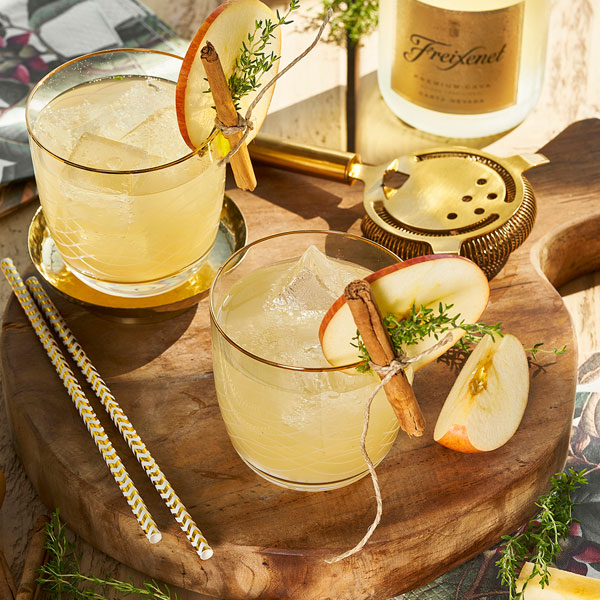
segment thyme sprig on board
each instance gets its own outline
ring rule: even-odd
[[[543,349],[542,346],[545,344],[540,342],[536,344],[531,348],[526,349],[525,351],[530,353],[533,360],[537,360],[537,353],[544,353],[558,355],[566,353],[566,344],[561,348],[554,348],[550,350]]]
[[[239,112],[241,98],[253,91],[258,89],[262,85],[260,81],[263,75],[269,71],[280,57],[273,52],[266,53],[265,50],[270,41],[274,36],[274,31],[279,27],[292,23],[289,17],[292,12],[299,8],[299,0],[291,0],[287,10],[283,15],[277,9],[275,22],[269,19],[255,21],[255,30],[247,35],[247,39],[242,42],[242,47],[239,55],[236,59],[234,71],[227,81],[235,107]]]
[[[118,598],[136,597],[151,600],[177,600],[177,594],[173,595],[165,584],[162,589],[156,581],[144,582],[142,587],[136,586],[132,581],[126,582],[117,580],[111,577],[100,578],[90,574],[81,573],[79,560],[74,547],[67,537],[65,525],[60,521],[58,509],[49,521],[45,527],[46,542],[45,547],[49,557],[46,563],[39,569],[37,583],[41,584],[48,600],[64,600],[68,598],[74,600],[106,600],[108,593],[119,594]],[[113,594],[109,598],[115,598]]]
[[[499,569],[498,577],[509,590],[509,600],[517,600],[521,598],[528,583],[538,576],[542,588],[548,584],[550,576],[548,568],[554,563],[557,556],[561,551],[560,541],[566,537],[574,521],[573,514],[574,503],[571,496],[572,492],[587,483],[584,470],[577,472],[571,467],[568,472],[559,473],[552,477],[550,491],[540,497],[536,505],[540,510],[539,514],[527,524],[523,531],[513,536],[503,536],[503,545],[501,551],[501,557],[496,564]],[[517,591],[517,582],[520,570],[526,560],[533,564],[532,572],[521,588]]]

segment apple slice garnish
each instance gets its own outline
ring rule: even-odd
[[[248,44],[248,35],[254,34],[257,22],[269,20],[275,23],[276,17],[271,9],[259,0],[227,0],[216,8],[205,20],[193,38],[183,60],[176,88],[176,109],[179,128],[186,143],[192,148],[199,148],[213,131],[215,119],[214,102],[211,94],[207,93],[209,86],[200,52],[202,47],[209,41],[213,44],[219,56],[227,80],[234,71],[236,59],[240,53],[244,43]],[[253,126],[245,142],[250,142],[256,134],[266,117],[275,86],[271,86],[264,95],[253,110],[250,120]],[[280,57],[281,43],[280,27],[277,27],[263,52],[268,55],[272,52]],[[242,97],[240,101],[240,114],[245,115],[247,109],[263,86],[261,86]],[[278,72],[278,60],[263,78],[263,85]]]
[[[389,312],[399,316],[408,315],[413,305],[418,309],[421,305],[436,309],[440,303],[453,305],[449,312],[451,317],[458,314],[465,323],[476,323],[485,308],[489,297],[489,283],[483,271],[472,261],[456,255],[427,255],[413,258],[403,262],[397,263],[368,275],[365,279],[370,283],[374,298],[383,317]],[[345,298],[341,295],[326,313],[320,325],[319,336],[325,358],[334,366],[349,365],[358,362],[358,353],[353,341],[357,329]],[[463,329],[454,329],[449,341],[439,348],[411,364],[415,371],[432,361],[457,342],[464,333]],[[407,357],[416,356],[437,343],[437,339],[432,335],[417,344],[404,348]]]
[[[520,423],[526,407],[529,389],[528,361],[522,345],[514,335],[507,335],[493,339],[487,334],[472,352],[458,376],[442,408],[434,430],[434,440],[447,447],[462,452],[476,452],[491,451],[505,444],[515,433]]]

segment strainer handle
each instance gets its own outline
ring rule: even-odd
[[[350,183],[354,180],[350,174],[353,166],[362,163],[358,154],[332,150],[291,142],[277,137],[265,134],[258,134],[248,148],[252,160],[262,163],[300,173],[312,175],[343,182]]]
[[[520,172],[525,171],[533,167],[545,164],[550,162],[547,157],[540,153],[531,153],[527,154],[522,154],[509,157],[504,160],[507,162]]]

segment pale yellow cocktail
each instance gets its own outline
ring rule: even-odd
[[[332,368],[323,357],[318,338],[319,325],[325,312],[350,280],[363,277],[372,270],[360,262],[348,262],[343,251],[338,259],[328,258],[313,246],[292,258],[285,251],[281,261],[277,261],[276,238],[251,245],[239,266],[218,276],[211,292],[211,311],[213,322],[213,352],[215,383],[222,415],[234,448],[250,467],[268,480],[286,487],[319,491],[348,485],[368,472],[360,447],[366,401],[379,381],[376,375],[358,373],[354,367]],[[373,400],[366,446],[371,460],[376,464],[384,458],[396,437],[399,424],[384,394],[381,390]],[[288,236],[323,242],[328,235],[335,240],[366,247],[369,243],[347,235],[328,232],[292,233]],[[373,267],[383,266],[390,256],[383,251]],[[262,252],[260,244],[265,245],[264,260],[256,260],[255,252]],[[351,256],[351,261],[361,256],[359,251]]]
[[[42,206],[57,249],[73,273],[96,289],[118,295],[144,296],[166,291],[185,280],[209,252],[216,238],[224,192],[225,166],[219,165],[213,144],[209,142],[198,152],[192,152],[180,136],[175,109],[175,81],[181,59],[157,53],[140,53],[145,61],[140,61],[135,51],[115,52],[84,58],[61,68],[34,90],[28,108],[33,163]],[[86,80],[73,71],[81,61]]]

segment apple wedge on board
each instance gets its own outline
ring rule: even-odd
[[[463,452],[473,452],[491,451],[505,444],[515,433],[520,423],[527,404],[529,389],[528,361],[521,343],[515,336],[507,334],[494,340],[488,335],[484,336],[469,357],[459,374],[442,408],[434,430],[434,440],[451,449]]]

